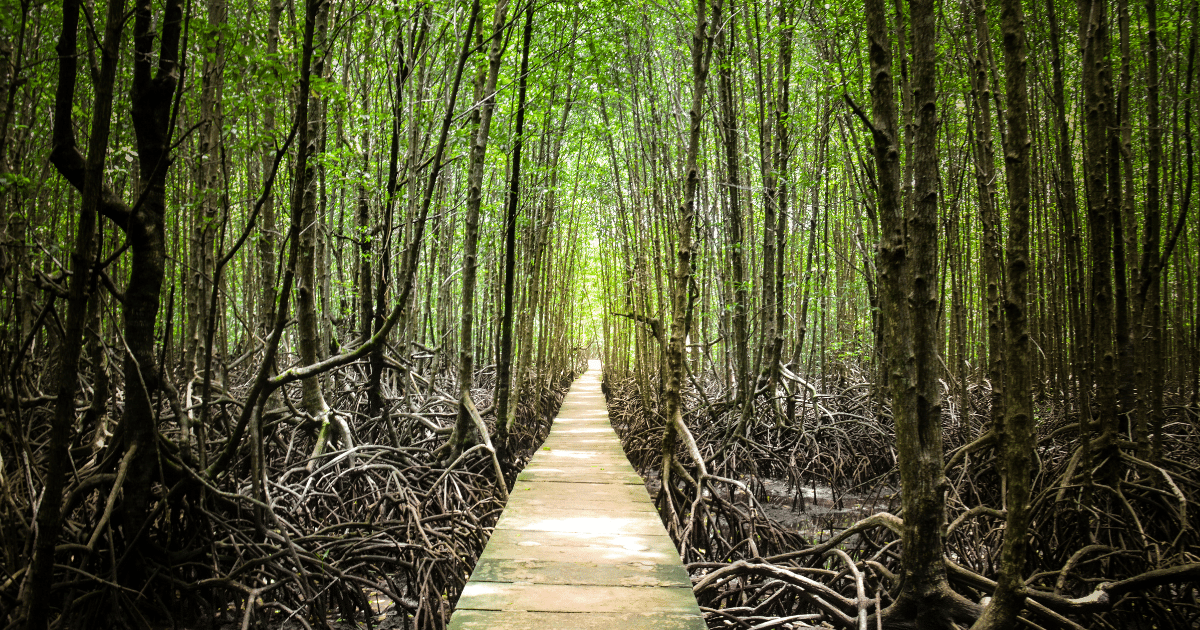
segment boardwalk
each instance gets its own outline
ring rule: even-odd
[[[705,624],[692,594],[690,581],[637,473],[632,469],[611,426],[600,386],[599,362],[592,362],[589,370],[574,383],[544,445],[517,479],[509,502],[462,595],[450,623],[451,630],[495,628],[510,630],[591,629],[648,630],[704,630]]]

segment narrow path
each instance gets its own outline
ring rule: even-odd
[[[636,630],[704,630],[705,625],[677,551],[666,532],[638,474],[632,469],[610,424],[600,385],[600,363],[592,360],[587,371],[571,386],[546,442],[518,478],[506,508],[457,605],[450,624],[451,630],[503,628],[507,630],[591,629]]]

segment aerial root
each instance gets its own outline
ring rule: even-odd
[[[943,612],[920,620],[912,611],[925,604],[899,601],[902,514],[891,509],[865,516],[814,541],[764,515],[764,501],[779,505],[778,485],[769,494],[765,480],[786,480],[794,511],[807,509],[799,489],[817,481],[827,483],[835,501],[860,488],[883,487],[895,474],[894,440],[888,410],[871,400],[871,383],[784,387],[776,400],[759,397],[745,434],[734,431],[743,411],[715,379],[692,374],[693,391],[684,390],[684,421],[695,442],[683,438],[671,461],[670,484],[657,490],[656,502],[692,576],[697,599],[711,627],[750,628],[807,628],[823,623],[842,628],[917,628],[923,623],[971,624],[990,601],[1005,519],[990,434],[973,424],[974,442],[959,441],[956,432],[944,430],[956,450],[945,469],[950,480],[945,544],[947,583],[927,604]],[[1168,454],[1153,464],[1120,450],[1121,482],[1112,487],[1093,482],[1092,506],[1084,513],[1076,508],[1083,478],[1096,478],[1109,461],[1085,462],[1079,455],[1078,440],[1062,427],[1072,423],[1049,407],[1040,411],[1039,440],[1027,598],[1021,621],[1030,628],[1118,628],[1149,619],[1161,627],[1189,627],[1200,620],[1200,561],[1195,510],[1188,509],[1200,491],[1196,478],[1200,434],[1191,423],[1168,424],[1180,430]],[[611,418],[633,463],[648,479],[653,494],[659,480],[663,418],[648,408],[633,379],[607,386]]]
[[[212,403],[207,443],[193,439],[196,428],[177,401],[164,401],[163,434],[157,437],[161,465],[147,519],[131,528],[123,519],[121,497],[131,449],[100,462],[91,449],[74,449],[76,471],[63,497],[63,531],[56,556],[55,608],[66,618],[99,627],[126,623],[167,627],[187,623],[246,628],[277,626],[285,621],[308,628],[328,628],[332,617],[373,622],[387,609],[405,627],[421,630],[444,629],[451,611],[503,508],[506,487],[544,438],[574,374],[535,379],[542,391],[524,397],[517,409],[518,424],[505,445],[509,458],[502,461],[488,443],[466,453],[449,469],[429,456],[447,434],[442,428],[457,410],[457,401],[443,392],[456,390],[451,380],[423,374],[406,365],[397,379],[383,379],[386,412],[373,418],[357,413],[364,391],[353,386],[357,372],[346,370],[342,387],[326,391],[329,413],[314,418],[293,404],[299,386],[284,387],[259,416],[256,436],[234,446],[234,456],[225,471],[210,478],[196,463],[207,445],[209,458],[228,446],[220,437],[229,434],[227,407],[241,407],[239,389],[224,390]],[[0,575],[0,618],[14,613],[25,570]],[[1,512],[26,513],[31,498],[24,493],[0,498]],[[489,387],[473,391],[475,399],[489,400]],[[114,605],[130,617],[114,619]],[[130,541],[141,538],[150,543],[131,548]],[[476,410],[477,423],[492,422]],[[8,616],[14,628],[22,621]]]

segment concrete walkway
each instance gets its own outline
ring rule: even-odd
[[[694,598],[689,578],[637,473],[632,469],[610,424],[600,385],[600,363],[592,360],[588,371],[573,384],[545,443],[518,478],[508,504],[457,605],[450,624],[451,630],[484,629],[529,630],[572,629],[657,630],[704,630],[706,626]]]

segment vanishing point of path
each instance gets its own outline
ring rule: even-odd
[[[529,630],[573,629],[588,630],[703,630],[706,626],[693,595],[690,580],[638,474],[632,469],[610,424],[600,385],[600,362],[591,361],[588,370],[572,386],[544,444],[518,478],[509,501],[458,603],[450,624],[451,630],[484,629]]]

